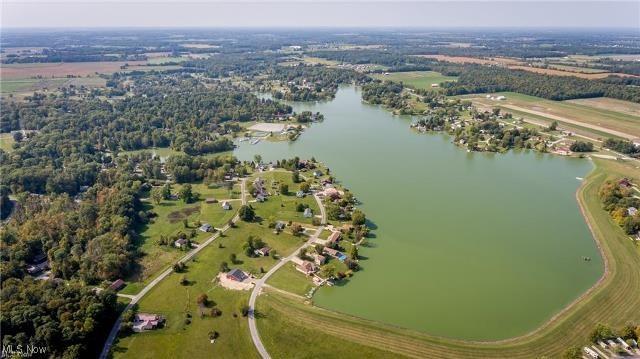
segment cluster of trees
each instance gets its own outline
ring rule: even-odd
[[[629,212],[629,208],[633,208],[640,209],[640,200],[634,196],[634,191],[626,185],[626,179],[619,181],[606,181],[600,188],[600,199],[605,210],[609,212],[614,221],[628,234],[633,234],[640,231],[640,212],[633,215]]]
[[[580,141],[576,141],[570,145],[570,150],[574,152],[592,152],[594,149],[593,143],[589,142]]]
[[[603,148],[608,148],[620,153],[626,154],[633,157],[637,157],[640,156],[640,147],[635,145],[632,141],[611,138],[607,138],[603,143]]]
[[[243,249],[247,257],[256,257],[255,250],[265,247],[265,243],[262,239],[253,237],[254,236],[249,236],[246,241],[243,245]]]
[[[603,208],[609,212],[615,222],[628,234],[633,234],[640,231],[640,212],[633,215],[629,212],[629,208],[633,208],[640,209],[640,200],[634,196],[634,191],[625,184],[626,180],[616,181],[609,180],[602,185],[599,191],[599,195],[603,205]]]
[[[608,340],[615,340],[618,338],[625,340],[629,344],[633,340],[637,341],[640,337],[640,326],[632,324],[628,324],[616,330],[604,324],[597,324],[596,326],[589,335],[589,339],[591,343],[596,344],[601,341],[605,342]],[[584,357],[582,348],[577,346],[566,349],[563,355],[563,358],[568,359],[580,359]],[[618,354],[622,356],[627,355],[627,352],[620,346],[617,348],[611,348]]]
[[[31,279],[20,280],[16,278],[3,279],[1,297],[3,311],[1,326],[3,347],[11,345],[15,351],[19,344],[24,351],[28,346],[43,348],[44,352],[36,352],[35,357],[78,358],[97,357],[114,320],[117,315],[117,306],[116,295],[110,291],[104,291],[99,294],[77,282],[65,283],[54,281],[35,281]],[[6,353],[9,357],[12,353]]]
[[[313,101],[333,98],[340,84],[346,83],[359,82],[365,82],[370,79],[366,76],[351,70],[330,68],[323,66],[311,66],[300,65],[296,66],[276,66],[271,69],[268,78],[270,80],[276,80],[280,82],[281,86],[287,88],[284,92],[274,89],[273,94],[276,99],[284,99],[294,101]]]
[[[396,82],[375,80],[363,86],[362,87],[362,97],[364,101],[373,104],[379,104],[391,109],[400,110],[407,108],[406,97],[402,93],[403,88],[402,84]]]
[[[574,77],[564,77],[540,74],[519,70],[514,70],[496,67],[476,66],[469,66],[460,76],[457,82],[447,82],[442,85],[447,95],[457,95],[473,93],[512,91],[553,100],[564,100],[580,98],[603,97],[609,97],[636,102],[640,102],[640,89],[636,87],[610,83],[598,80],[591,80]]]

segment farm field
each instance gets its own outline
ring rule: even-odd
[[[640,104],[634,103],[629,101],[625,101],[611,98],[602,97],[598,98],[594,98],[580,99],[568,100],[564,102],[570,103],[596,108],[596,109],[612,111],[619,112],[633,116],[640,117]]]
[[[301,239],[283,233],[276,235],[265,225],[251,223],[239,222],[236,228],[230,229],[224,236],[217,239],[187,264],[187,268],[184,273],[173,273],[150,291],[139,303],[139,311],[160,314],[167,318],[166,328],[132,335],[121,339],[114,345],[113,352],[115,358],[157,358],[159,353],[165,358],[188,357],[194,358],[229,357],[253,358],[258,356],[249,337],[247,319],[241,315],[241,307],[247,303],[250,292],[228,290],[213,282],[222,262],[227,262],[230,268],[240,268],[257,276],[261,275],[261,268],[267,270],[277,261],[270,257],[250,258],[245,255],[242,246],[250,235],[260,238],[280,253],[288,254],[302,243]],[[205,310],[205,314],[202,318],[195,298],[202,293],[208,294],[209,299],[223,312],[220,317],[214,318],[208,315],[213,303]],[[220,336],[213,345],[209,342],[208,333],[214,330],[218,332]],[[232,253],[237,254],[238,264],[232,264],[229,258]],[[180,279],[184,276],[188,281],[187,285],[179,284]],[[190,323],[186,324],[187,314],[190,314]]]
[[[337,337],[341,340],[411,357],[448,358],[466,358],[470,357],[503,358],[559,357],[570,346],[587,344],[587,335],[599,322],[616,327],[640,320],[640,297],[634,294],[640,291],[640,251],[601,207],[597,192],[604,180],[625,177],[640,178],[640,172],[633,163],[594,159],[596,167],[578,191],[577,197],[607,260],[607,271],[597,285],[566,309],[535,331],[520,337],[494,342],[469,342],[432,336],[326,310],[305,304],[296,299],[273,293],[259,297],[258,308],[266,313],[258,322],[264,340],[269,344],[269,336],[286,337],[295,335],[298,329],[294,325],[273,327],[277,334],[270,334],[268,324],[275,318],[285,318],[289,321],[305,323],[305,329]],[[292,348],[282,346],[273,339],[267,348],[275,353]]]
[[[507,111],[513,110],[548,118],[552,121],[554,120],[580,126],[619,137],[630,139],[640,137],[640,116],[635,116],[620,112],[569,102],[553,101],[531,96],[509,92],[493,94],[491,96],[502,95],[507,99],[502,101],[487,99],[485,95],[470,95],[461,97],[471,99],[474,103],[488,107],[500,107]]]
[[[403,82],[404,85],[418,89],[432,89],[431,85],[449,81],[456,81],[458,77],[450,76],[445,76],[437,72],[429,71],[414,71],[410,72],[394,72],[386,74],[379,74],[373,75],[373,77],[382,80],[388,80],[396,82]]]

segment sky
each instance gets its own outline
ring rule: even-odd
[[[424,28],[481,27],[514,27],[625,28],[640,29],[640,0],[627,1],[605,0],[578,1],[574,0],[545,1],[509,0],[488,1],[478,0],[401,1],[363,0],[342,1],[332,0],[287,0],[283,1],[265,0],[218,1],[214,0],[133,0],[0,0],[0,23],[1,28],[102,27],[420,27]]]

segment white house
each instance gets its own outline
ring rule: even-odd
[[[314,215],[313,214],[312,210],[308,207],[306,208],[305,209],[303,215],[306,218],[310,218]]]
[[[224,210],[231,210],[232,207],[231,206],[229,202],[227,201],[223,201],[222,205],[221,205]]]

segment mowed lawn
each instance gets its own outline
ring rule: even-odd
[[[296,193],[300,188],[300,183],[293,183],[291,172],[279,171],[269,171],[254,174],[247,183],[248,192],[252,192],[253,182],[258,176],[263,179],[267,190],[270,194],[265,202],[252,202],[251,204],[255,210],[257,215],[263,220],[268,222],[283,221],[287,222],[289,221],[310,224],[312,223],[312,218],[305,218],[302,212],[298,212],[296,207],[299,203],[310,207],[314,215],[319,215],[320,211],[318,206],[312,195],[307,195],[302,198],[296,197]],[[285,195],[278,193],[280,184],[284,183],[288,185],[289,194]]]
[[[200,195],[199,200],[194,203],[187,204],[180,200],[164,200],[159,204],[154,203],[150,198],[144,202],[147,208],[157,214],[152,223],[139,227],[139,236],[136,241],[143,255],[140,260],[140,267],[135,276],[128,279],[133,282],[128,284],[121,292],[132,294],[136,293],[157,273],[176,262],[181,257],[187,253],[171,244],[159,245],[158,242],[163,235],[169,237],[182,232],[188,235],[195,230],[196,236],[192,240],[197,243],[201,243],[213,234],[198,230],[197,222],[208,223],[215,227],[221,227],[229,221],[235,214],[241,203],[240,196],[240,188],[238,184],[234,184],[230,190],[223,186],[208,186],[201,183],[193,183],[192,190]],[[231,202],[232,210],[223,210],[220,203],[206,203],[205,198],[228,199],[235,199]],[[172,193],[178,193],[182,185],[176,184],[172,186]],[[188,223],[188,227],[184,227],[184,218]]]
[[[167,318],[166,327],[158,330],[133,334],[118,341],[114,347],[114,357],[119,358],[254,358],[258,356],[250,339],[247,318],[241,315],[241,307],[247,304],[250,292],[229,290],[213,283],[222,262],[227,262],[231,268],[240,268],[257,276],[262,276],[260,268],[266,271],[278,262],[270,257],[249,258],[243,252],[242,247],[249,235],[260,238],[283,255],[287,255],[295,250],[305,240],[283,233],[276,235],[267,226],[254,223],[239,222],[237,228],[230,229],[224,236],[217,239],[188,263],[185,273],[172,273],[148,293],[139,303],[139,311],[160,314]],[[208,316],[200,317],[200,311],[195,298],[204,292],[222,312],[222,316],[215,318]],[[214,344],[209,343],[208,332],[216,330],[220,335]],[[232,264],[229,258],[232,253],[237,254],[238,264]],[[189,281],[188,285],[179,284],[183,275]],[[191,324],[186,324],[187,314],[191,315]]]
[[[324,338],[328,341],[339,340],[342,348],[355,344],[410,357],[439,358],[517,358],[560,357],[565,350],[572,346],[582,346],[588,344],[588,335],[598,323],[604,323],[617,328],[628,323],[640,322],[640,249],[622,231],[602,208],[598,195],[599,188],[606,179],[616,179],[622,177],[640,178],[640,171],[632,163],[594,159],[597,168],[587,177],[577,194],[578,201],[586,210],[586,217],[607,259],[608,271],[600,284],[584,297],[537,330],[524,336],[497,342],[472,342],[436,337],[414,331],[386,325],[308,305],[294,298],[272,293],[259,298],[257,307],[263,314],[258,320],[261,335],[270,353],[286,357],[293,353],[322,350],[325,343],[314,338]],[[287,341],[287,338],[296,338],[301,331],[314,340]],[[287,325],[279,325],[278,321],[287,320]]]
[[[604,108],[601,100],[599,107],[585,105],[571,101],[554,101],[512,92],[495,93],[491,96],[503,95],[507,99],[503,101],[488,100],[484,94],[462,96],[460,97],[470,99],[475,103],[481,104],[487,106],[503,108],[507,112],[514,110],[520,110],[529,114],[541,116],[550,115],[559,117],[578,122],[628,134],[636,137],[640,137],[640,116],[635,116],[625,112],[615,111],[622,106],[619,102],[626,103],[623,101],[618,102],[609,109]],[[634,108],[633,104],[627,104],[626,108]],[[552,121],[556,118],[548,118],[548,121]],[[562,119],[557,122],[563,123]]]
[[[1,134],[0,135],[0,149],[4,150],[6,152],[12,152],[13,150],[13,145],[15,141],[13,137],[10,133],[3,133]]]
[[[267,284],[279,289],[302,296],[306,295],[313,286],[312,280],[302,273],[295,269],[295,264],[291,262],[286,264],[279,269],[268,279]]]
[[[413,71],[409,72],[393,72],[386,74],[376,74],[372,77],[382,80],[387,80],[397,82],[402,82],[404,85],[418,89],[432,89],[432,84],[438,84],[449,81],[456,81],[458,77],[452,76],[446,76],[434,71]]]

